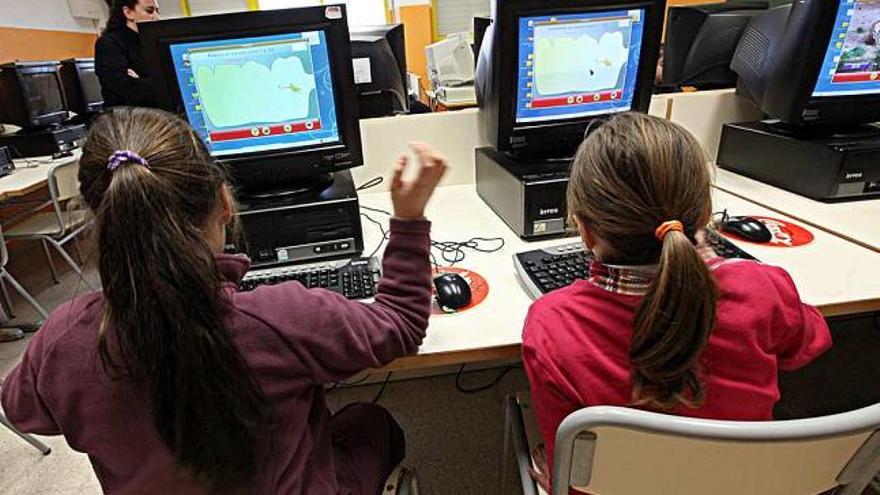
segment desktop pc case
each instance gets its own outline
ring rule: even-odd
[[[569,179],[569,160],[551,161],[526,161],[512,158],[490,147],[476,148],[476,188],[479,196],[517,235],[524,239],[531,239],[564,235],[570,232],[567,217],[566,195]]]
[[[8,147],[15,158],[25,158],[43,156],[59,156],[69,153],[80,146],[85,139],[86,130],[84,125],[67,125],[28,132],[22,131],[12,134],[0,135],[0,146]]]
[[[7,175],[12,172],[15,168],[14,164],[13,159],[9,150],[5,147],[0,147],[0,177]]]
[[[346,171],[334,174],[332,183],[324,189],[304,188],[286,195],[246,196],[240,199],[239,216],[246,239],[246,251],[255,267],[264,268],[287,264],[357,256],[363,251],[363,240],[358,198],[350,172]]]
[[[717,162],[720,167],[820,201],[850,200],[855,199],[880,198],[880,129],[875,129],[873,136],[855,138],[798,136],[778,130],[764,121],[724,125]]]

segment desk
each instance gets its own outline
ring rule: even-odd
[[[835,203],[824,203],[721,169],[717,170],[716,187],[727,192],[781,213],[875,251],[880,252],[880,199]],[[874,263],[880,263],[880,258],[875,258]]]
[[[47,185],[49,169],[54,166],[79,160],[81,153],[77,150],[73,156],[51,161],[48,157],[35,158],[24,160],[15,160],[15,169],[8,175],[0,178],[0,203],[13,198],[24,196],[40,189]],[[36,165],[29,167],[28,162]]]
[[[501,237],[506,241],[502,251],[491,253],[468,252],[465,260],[457,265],[477,272],[489,282],[490,290],[487,299],[479,306],[464,313],[432,317],[426,338],[418,355],[402,358],[391,364],[386,370],[400,370],[515,358],[519,358],[522,327],[531,301],[519,284],[513,265],[513,253],[569,242],[573,239],[564,239],[527,243],[518,237],[478,198],[473,184],[439,187],[426,212],[433,223],[432,236],[434,240],[465,240],[471,237]],[[874,252],[817,229],[813,244],[799,248],[787,249],[739,244],[745,249],[767,263],[781,266],[791,274],[804,300],[817,306],[827,317],[880,310],[880,265]],[[757,215],[771,215],[767,209],[722,191],[715,191],[715,207],[748,212]],[[391,203],[387,192],[361,194],[361,205],[390,211]],[[371,252],[382,238],[378,228],[364,221],[365,251]],[[381,215],[369,213],[371,217],[380,220]],[[832,268],[828,266],[832,260],[836,265]]]

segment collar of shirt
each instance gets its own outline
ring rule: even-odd
[[[636,296],[645,296],[659,268],[657,264],[649,265],[607,265],[593,259],[590,264],[588,281],[601,289],[614,293]],[[743,260],[727,260],[718,256],[710,257],[700,255],[710,270],[713,271],[724,264]]]
[[[614,293],[637,296],[644,296],[647,292],[658,268],[658,265],[635,265],[631,266],[613,265],[606,265],[598,261],[594,260],[590,262],[588,282],[604,290]]]

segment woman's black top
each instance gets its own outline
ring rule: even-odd
[[[139,34],[126,26],[123,26],[106,32],[99,37],[95,45],[95,70],[101,84],[105,108],[116,106],[155,106],[156,102],[151,82],[142,51]],[[128,74],[129,69],[133,70],[139,77],[135,78]]]

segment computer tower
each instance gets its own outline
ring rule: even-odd
[[[518,236],[527,239],[566,235],[571,232],[567,217],[566,194],[568,185],[570,160],[519,160],[499,152],[491,147],[476,148],[476,188],[479,196]]]
[[[864,134],[845,136],[809,136],[808,130],[782,129],[764,122],[733,123],[723,127],[717,162],[720,167],[775,186],[821,201],[832,201],[873,198],[880,198],[880,129],[867,127]]]

